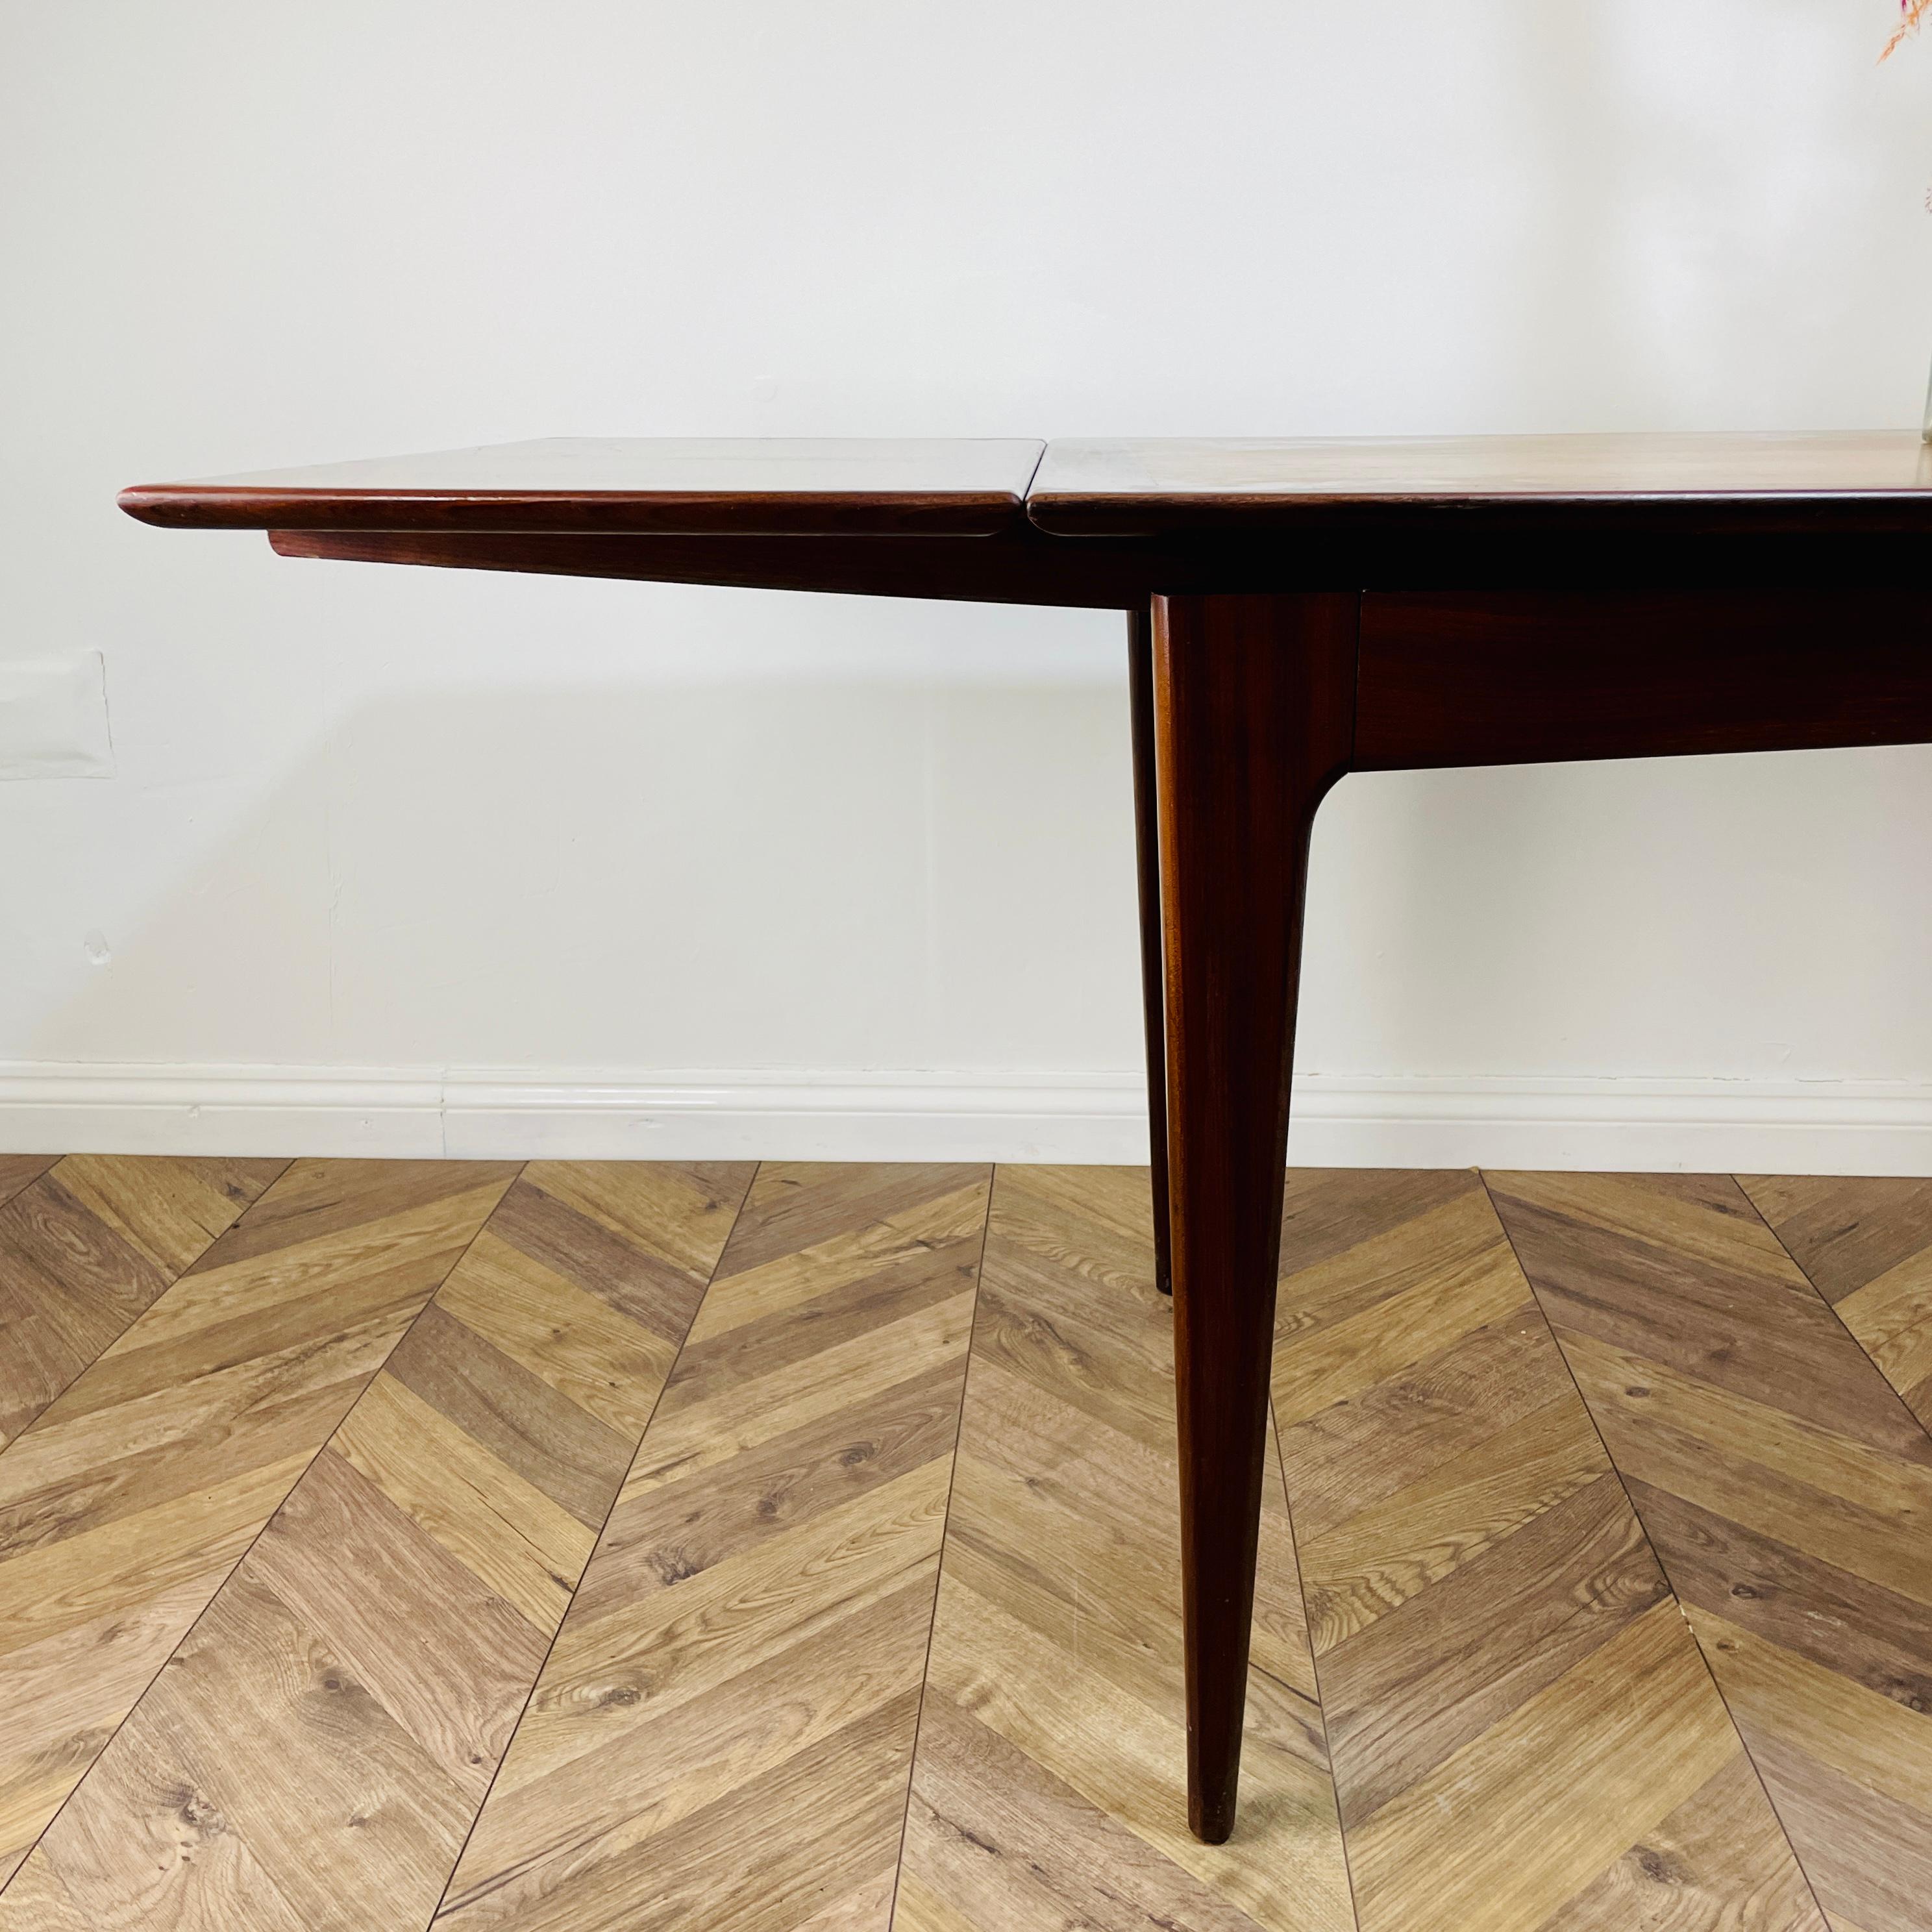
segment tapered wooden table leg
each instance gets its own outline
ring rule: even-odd
[[[1150,1160],[1156,1286],[1161,1293],[1172,1294],[1172,1273],[1166,1128],[1166,1040],[1162,968],[1151,610],[1144,605],[1129,612],[1129,676],[1144,1022],[1150,1130]]]
[[[1306,859],[1311,822],[1322,797],[1346,766],[1352,743],[1358,599],[1353,596],[1175,597],[1155,601],[1154,651],[1172,1252],[1175,1295],[1190,1825],[1203,1840],[1225,1841],[1234,1823],[1253,1594]]]

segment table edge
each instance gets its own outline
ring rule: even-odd
[[[244,485],[153,484],[131,486],[118,494],[118,508],[136,520],[161,528],[579,533],[621,532],[700,535],[916,533],[983,536],[1015,527],[1024,520],[1025,497],[1015,490],[925,491],[887,496],[866,492],[622,491],[274,489]]]

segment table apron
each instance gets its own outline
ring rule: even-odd
[[[1362,599],[1353,770],[1374,770],[1917,742],[1932,740],[1932,591],[1786,590],[1760,592],[1367,592]]]

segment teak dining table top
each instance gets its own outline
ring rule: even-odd
[[[1244,1710],[1308,842],[1322,798],[1351,771],[1932,742],[1932,456],[1915,431],[1274,440],[559,440],[135,488],[120,500],[131,515],[161,526],[265,530],[283,554],[444,567],[1122,609],[1126,613],[1153,1178],[1158,1264],[1174,1297],[1190,1825],[1210,1842],[1232,1830]]]
[[[1084,536],[1266,530],[1286,534],[1397,508],[1454,517],[1601,517],[1643,509],[1654,527],[1680,532],[1786,528],[1822,518],[1848,532],[1932,531],[1932,454],[1911,432],[1793,434],[1586,434],[1487,437],[1192,440],[552,439],[138,487],[122,494],[122,506],[145,521],[172,526],[484,532],[990,536],[1028,524],[1049,534]]]

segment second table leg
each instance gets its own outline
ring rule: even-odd
[[[1150,1134],[1150,1162],[1156,1286],[1162,1294],[1172,1294],[1166,1130],[1166,1042],[1162,970],[1151,610],[1145,605],[1128,612],[1129,678],[1144,1024]]]

